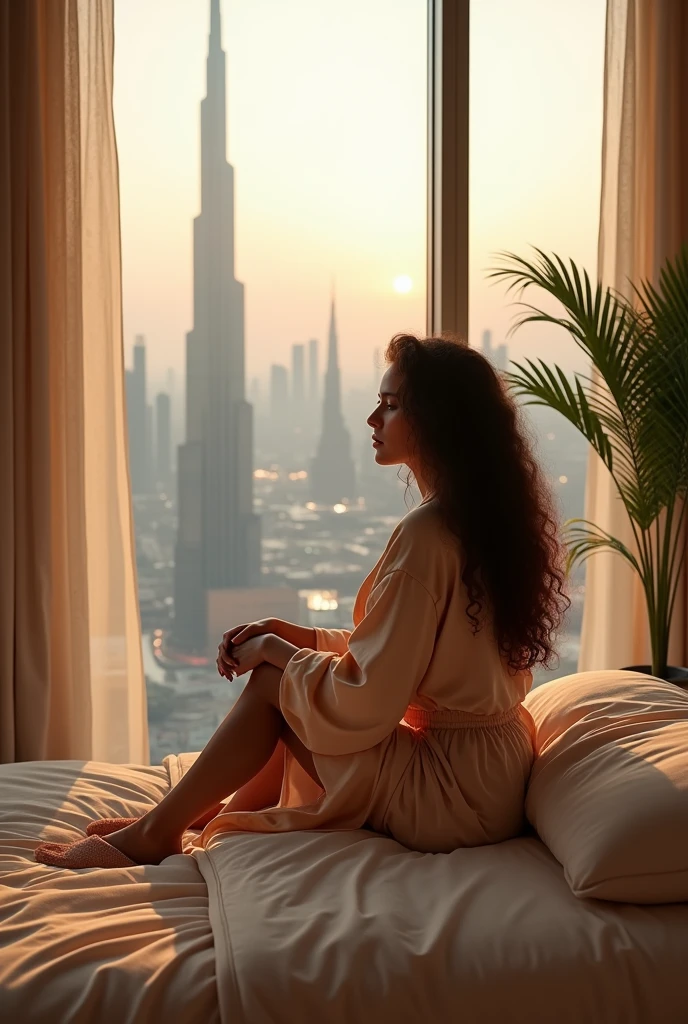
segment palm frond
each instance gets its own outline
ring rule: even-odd
[[[619,540],[587,520],[569,520],[564,528],[569,549],[569,569],[603,547],[622,555],[640,575],[646,596],[653,653],[653,671],[665,668],[668,630],[679,563],[671,553],[671,520],[677,498],[688,499],[688,244],[661,268],[657,285],[645,281],[633,287],[634,302],[597,283],[593,285],[585,269],[536,248],[530,260],[505,251],[496,255],[500,261],[488,276],[505,282],[508,294],[514,293],[520,300],[534,288],[552,297],[561,308],[558,316],[522,300],[510,334],[529,323],[541,322],[563,329],[590,360],[591,373],[573,375],[571,381],[559,366],[529,359],[505,375],[508,384],[524,404],[544,405],[558,411],[579,430],[606,464],[628,513],[637,546],[638,556]],[[660,514],[666,509],[666,523],[660,523]]]
[[[642,578],[643,571],[632,551],[622,542],[590,521],[580,518],[568,519],[563,525],[563,534],[568,548],[567,573],[576,565],[585,561],[594,552],[601,549],[607,549],[619,554],[628,561]]]

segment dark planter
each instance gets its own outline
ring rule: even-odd
[[[668,666],[662,678],[667,681],[675,684],[684,689],[688,689],[688,668],[684,667]],[[652,675],[652,665],[635,665],[623,667],[621,671],[633,671]]]

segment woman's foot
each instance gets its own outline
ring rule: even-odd
[[[164,859],[169,856],[182,853],[182,839],[181,835],[175,837],[163,834],[153,823],[148,823],[144,817],[119,830],[108,835],[106,841],[128,857],[137,864],[158,864]]]

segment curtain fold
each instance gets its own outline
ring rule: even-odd
[[[113,0],[30,0],[0,6],[0,374],[0,738],[0,760],[79,759],[149,763],[145,686],[142,665],[126,431],[122,329],[118,167],[112,109],[113,41]]]
[[[630,281],[657,280],[659,267],[688,241],[688,5],[684,0],[607,0],[601,207],[598,252],[598,277],[631,299]],[[586,589],[578,671],[651,663],[650,640],[642,586],[636,574],[620,556],[598,551],[586,563]],[[598,455],[590,448],[587,471],[585,516],[637,551],[628,517],[610,476]],[[688,666],[688,585],[686,559],[688,528],[683,531],[684,560],[670,633],[669,664]]]

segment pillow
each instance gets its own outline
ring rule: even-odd
[[[568,883],[576,896],[637,903],[688,901],[688,691],[652,676],[620,670],[578,672],[532,689],[523,702],[535,721],[535,760],[527,788],[525,816],[562,866]]]

